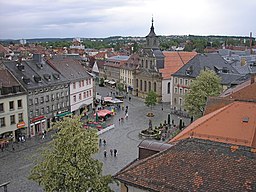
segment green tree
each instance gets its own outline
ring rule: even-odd
[[[29,178],[39,183],[46,192],[59,191],[69,192],[84,191],[94,191],[99,192],[104,191],[108,192],[112,189],[107,185],[113,181],[110,175],[102,176],[102,163],[91,156],[99,151],[98,144],[98,138],[96,129],[83,129],[80,120],[81,116],[75,116],[71,118],[64,118],[64,120],[54,124],[54,128],[59,128],[60,130],[55,136],[47,148],[43,150],[42,156],[37,165],[32,170]]]
[[[124,84],[120,82],[117,84],[117,88],[119,92],[120,93],[124,93],[122,92],[126,89],[124,89]]]
[[[156,105],[157,101],[157,95],[154,91],[150,91],[145,99],[145,102],[146,106],[150,107],[152,111],[152,107]]]
[[[189,113],[190,115],[195,117],[197,118],[202,116],[205,107],[206,101],[208,96],[216,96],[220,94],[221,90],[220,78],[216,74],[214,71],[208,70],[204,71],[202,70],[199,75],[191,84],[189,93],[185,95],[185,105],[184,103],[185,108]]]

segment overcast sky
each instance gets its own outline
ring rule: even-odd
[[[5,39],[9,38],[16,39],[21,39],[51,37],[98,37],[121,36],[147,36],[151,23],[151,19],[153,14],[154,20],[155,31],[157,35],[227,35],[248,36],[251,31],[255,38],[256,32],[256,0],[125,0],[37,0],[0,0],[0,39]]]

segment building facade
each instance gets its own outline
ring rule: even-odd
[[[134,77],[135,81],[134,82],[134,90],[133,94],[139,97],[144,98],[145,98],[150,91],[152,91],[156,92],[157,96],[157,101],[160,102],[162,101],[162,76],[160,72],[158,71],[163,68],[164,68],[164,56],[159,47],[159,43],[158,36],[157,37],[154,31],[153,20],[152,18],[152,25],[149,33],[146,37],[146,44],[143,49],[140,50],[139,55],[140,58],[139,63],[139,68],[135,70]]]
[[[53,58],[47,61],[47,62],[66,78],[70,83],[69,91],[70,97],[70,110],[73,114],[80,115],[84,110],[87,111],[92,111],[93,107],[93,99],[95,94],[94,87],[94,81],[93,76],[90,75],[81,64],[78,60],[71,59],[64,56],[58,56],[60,57]]]
[[[57,115],[66,112],[70,110],[69,91],[69,81],[62,75],[48,64],[43,61],[42,55],[38,54],[34,54],[32,60],[20,61],[16,62],[16,61],[5,62],[4,64],[21,84],[25,88],[27,95],[28,124],[28,135],[32,137],[41,133],[51,127],[51,123],[56,119]]]
[[[18,140],[19,137],[23,136],[27,136],[28,131],[27,126],[28,128],[27,103],[27,96],[25,91],[19,83],[11,74],[7,69],[0,68],[0,139],[11,139],[14,141]]]

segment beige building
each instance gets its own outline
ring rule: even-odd
[[[28,135],[28,131],[27,126],[28,128],[27,101],[27,97],[25,92],[21,85],[15,79],[10,72],[5,69],[0,69],[0,143],[2,141],[11,139],[15,141],[20,137]]]
[[[134,84],[134,73],[137,67],[138,67],[139,61],[139,56],[138,54],[134,54],[132,55],[131,55],[125,64],[120,67],[120,82],[124,83],[124,87],[126,91],[131,93],[133,92]]]

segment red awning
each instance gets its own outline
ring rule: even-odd
[[[102,110],[97,111],[98,115],[98,117],[105,117],[107,115],[112,115],[112,112],[110,110],[104,109]],[[96,113],[93,115],[96,116]]]

